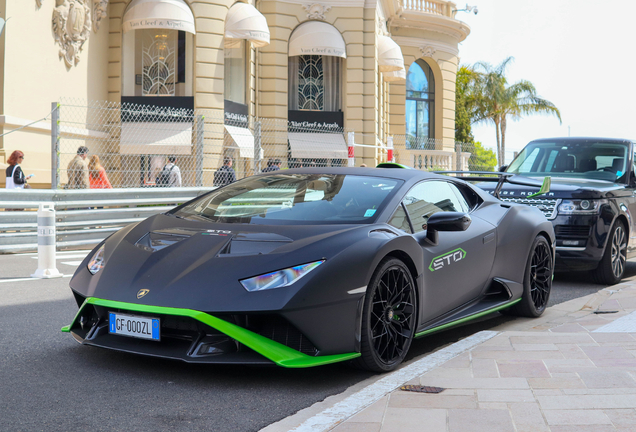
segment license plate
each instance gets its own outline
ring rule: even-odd
[[[129,315],[111,312],[109,312],[109,333],[119,335],[145,339],[159,341],[160,339],[160,319],[147,317]]]

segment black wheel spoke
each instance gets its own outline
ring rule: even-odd
[[[415,303],[415,290],[411,279],[403,267],[397,265],[387,268],[379,278],[374,290],[370,313],[370,326],[372,337],[372,343],[376,355],[383,364],[390,365],[401,360],[413,334],[414,330],[416,308]]]
[[[537,310],[543,309],[546,305],[551,287],[552,275],[552,262],[550,252],[545,244],[539,243],[533,252],[530,264],[530,294],[532,302]]]

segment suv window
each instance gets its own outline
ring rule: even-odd
[[[416,185],[408,192],[402,202],[406,208],[414,229],[415,233],[423,231],[429,217],[435,213],[442,211],[453,212],[468,212],[470,207],[465,199],[456,186],[448,182],[435,180],[433,181],[425,181]]]
[[[616,182],[620,178],[626,173],[628,157],[628,145],[620,142],[606,142],[589,139],[571,140],[539,141],[528,144],[511,164],[506,171],[510,173],[519,174],[527,176],[542,176],[549,175],[561,177],[586,178]]]

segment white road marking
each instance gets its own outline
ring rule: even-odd
[[[70,261],[66,262],[61,262],[61,264],[63,264],[77,267],[78,266],[83,262],[81,261]]]
[[[87,252],[86,254],[76,254],[60,255],[58,252],[56,255],[56,259],[65,259],[84,258],[87,256]],[[37,259],[39,258],[36,256],[33,256],[30,258],[38,260]]]
[[[291,431],[302,432],[310,432],[327,431],[331,429],[380,399],[385,395],[393,391],[409,381],[437,367],[460,354],[496,336],[499,332],[493,331],[481,331],[454,344],[428,355],[423,358],[388,375],[320,413],[308,419]]]
[[[56,255],[75,254],[84,253],[85,255],[91,252],[91,250],[70,250],[66,251],[56,251]],[[25,253],[21,253],[11,254],[11,256],[37,256],[39,252],[29,252]]]
[[[0,283],[7,283],[14,282],[27,281],[38,280],[42,280],[44,279],[37,278],[33,278],[29,277],[31,278],[18,278],[10,279],[0,280]],[[68,275],[63,275],[62,278],[68,278],[72,277],[72,274],[66,274]]]

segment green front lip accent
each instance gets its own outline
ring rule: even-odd
[[[416,339],[417,338],[439,331],[455,326],[471,321],[492,313],[512,306],[522,300],[520,298],[509,303],[486,310],[457,320],[449,323],[420,332],[415,334]]]
[[[291,368],[302,368],[318,366],[349,360],[359,357],[361,353],[349,353],[315,357],[307,355],[236,325],[202,312],[188,309],[153,306],[107,300],[92,297],[85,300],[73,321],[71,325],[62,327],[61,332],[69,332],[75,323],[82,309],[89,304],[109,308],[157,314],[189,317],[197,320],[225,334],[257,352],[280,366]]]

